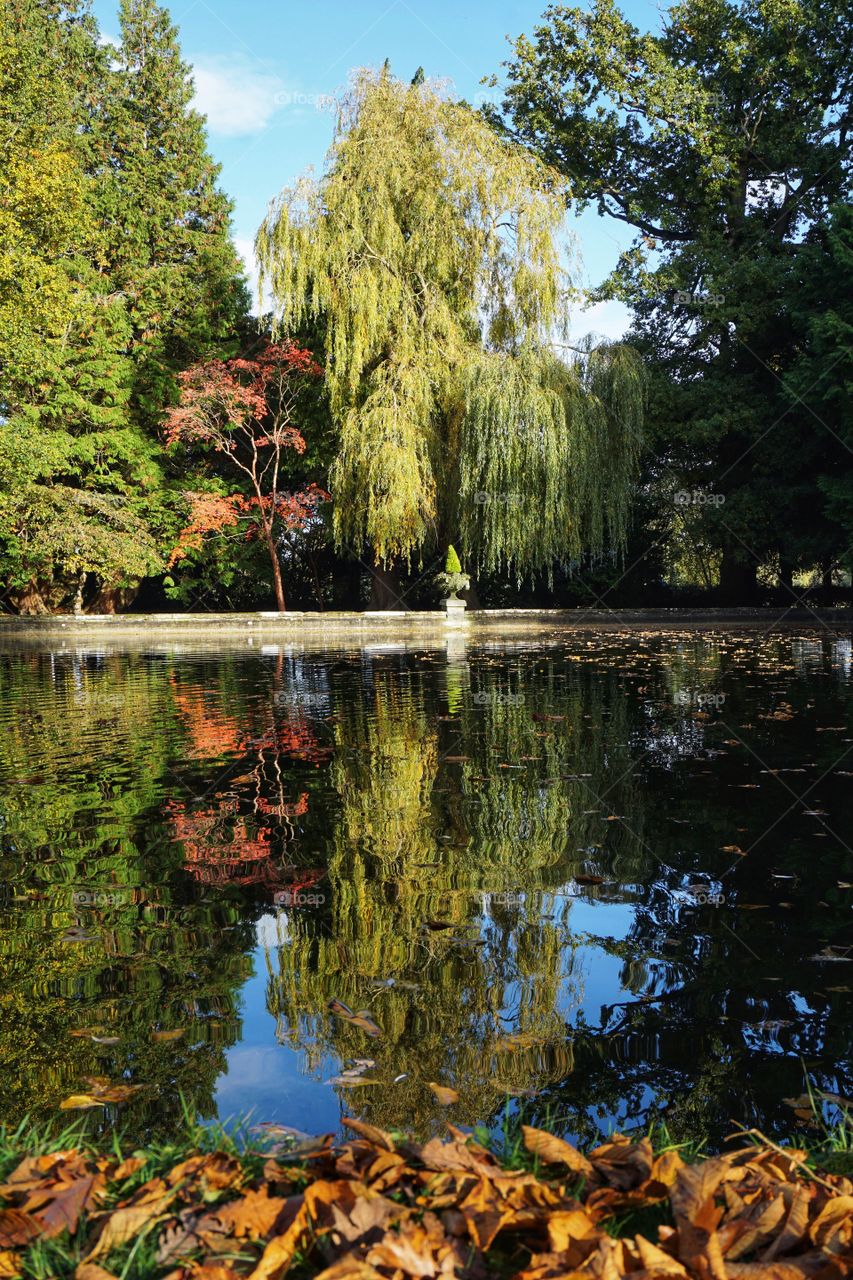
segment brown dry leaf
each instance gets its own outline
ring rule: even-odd
[[[620,1190],[629,1190],[648,1180],[654,1166],[654,1156],[650,1141],[647,1137],[635,1144],[623,1135],[616,1133],[610,1141],[599,1146],[589,1153],[589,1160],[595,1172],[610,1186]]]
[[[501,1202],[489,1180],[481,1178],[474,1185],[467,1196],[459,1205],[459,1209],[465,1219],[471,1237],[476,1245],[484,1251],[488,1250],[500,1230],[514,1218],[514,1210],[505,1203]]]
[[[383,1147],[390,1152],[395,1150],[393,1139],[387,1132],[367,1123],[351,1117],[342,1117],[342,1124],[378,1147]]]
[[[811,1225],[809,1233],[811,1240],[825,1252],[836,1254],[840,1254],[853,1252],[853,1195],[842,1195],[829,1200]]]
[[[454,1249],[437,1218],[431,1214],[427,1214],[423,1225],[411,1222],[404,1223],[399,1231],[388,1231],[379,1244],[373,1246],[367,1256],[367,1261],[373,1265],[387,1267],[410,1277],[451,1277],[457,1275],[457,1261]]]
[[[411,1148],[406,1152],[423,1162],[428,1169],[439,1172],[471,1172],[484,1176],[497,1176],[503,1173],[496,1159],[487,1151],[477,1144],[456,1140],[449,1142],[442,1142],[438,1137],[431,1139],[421,1148]]]
[[[314,1280],[386,1280],[386,1278],[371,1265],[365,1261],[349,1254],[321,1272],[316,1276]]]
[[[42,1229],[40,1219],[28,1213],[12,1208],[0,1209],[0,1249],[7,1249],[19,1246],[25,1245],[40,1234]]]
[[[657,1246],[638,1234],[634,1242],[641,1262],[645,1271],[651,1276],[677,1276],[684,1277],[688,1275],[684,1266],[676,1259]]]
[[[806,1280],[817,1273],[829,1280],[837,1280],[838,1273],[826,1272],[826,1256],[812,1253],[793,1260],[750,1263],[735,1263],[727,1264],[727,1273],[731,1280]]]
[[[334,1232],[338,1234],[349,1243],[371,1243],[365,1239],[373,1233],[384,1230],[391,1219],[396,1219],[406,1215],[406,1211],[398,1204],[378,1194],[361,1194],[356,1197],[352,1205],[343,1207],[335,1203],[331,1205]]]
[[[39,1206],[39,1216],[44,1225],[43,1234],[47,1239],[60,1235],[65,1229],[72,1235],[76,1230],[81,1212],[91,1210],[96,1202],[98,1194],[105,1187],[105,1180],[101,1174],[91,1174],[69,1183],[56,1184],[50,1191],[50,1200],[45,1207]],[[32,1198],[27,1204],[28,1209],[34,1208]]]
[[[236,1158],[221,1152],[192,1156],[171,1170],[167,1178],[169,1185],[173,1186],[191,1179],[201,1180],[204,1195],[209,1191],[225,1190],[240,1183],[243,1177],[242,1167]]]
[[[428,1082],[428,1086],[440,1104],[446,1106],[452,1105],[458,1102],[460,1098],[459,1094],[455,1089],[432,1082]]]
[[[328,1231],[335,1222],[332,1206],[345,1207],[354,1207],[357,1188],[364,1184],[343,1180],[331,1182],[320,1180],[307,1187],[294,1217],[285,1231],[268,1242],[261,1258],[248,1280],[278,1280],[288,1269],[296,1251],[303,1247],[306,1238],[310,1240]],[[299,1204],[299,1197],[293,1203]]]
[[[809,1210],[812,1198],[809,1189],[802,1185],[793,1185],[787,1217],[783,1228],[762,1255],[762,1262],[769,1262],[790,1251],[801,1242],[808,1229],[809,1219]]]
[[[75,1280],[116,1280],[116,1277],[112,1273],[95,1263],[85,1262],[81,1262],[77,1267],[74,1274]]]
[[[186,1028],[178,1028],[170,1030],[156,1031],[152,1033],[151,1038],[154,1043],[164,1043],[176,1041],[186,1034]]]
[[[269,1196],[268,1189],[266,1185],[257,1190],[249,1190],[239,1199],[222,1206],[216,1206],[215,1216],[228,1232],[238,1238],[263,1239],[270,1233],[286,1203],[283,1198]]]
[[[359,1010],[348,1019],[351,1024],[362,1029],[371,1037],[381,1037],[383,1033],[382,1029],[373,1019],[368,1010]]]
[[[19,1255],[11,1251],[0,1251],[0,1276],[5,1280],[9,1278],[17,1277],[21,1275],[21,1260]]]
[[[176,1192],[171,1191],[147,1203],[135,1205],[113,1211],[103,1219],[103,1226],[95,1244],[84,1260],[88,1262],[105,1256],[130,1240],[134,1240],[153,1226],[162,1216],[173,1199]]]
[[[715,1159],[681,1169],[670,1195],[671,1206],[677,1225],[679,1258],[690,1269],[718,1280],[727,1280],[726,1269],[721,1244],[716,1232],[723,1210],[715,1205],[714,1194],[731,1170],[730,1159]]]
[[[546,1132],[526,1125],[522,1125],[525,1148],[547,1163],[563,1163],[573,1172],[588,1178],[592,1176],[594,1171],[591,1162],[569,1143]]]
[[[240,1274],[224,1263],[208,1261],[201,1265],[193,1264],[190,1274],[190,1280],[241,1280]]]
[[[116,1182],[125,1180],[141,1169],[147,1162],[147,1156],[135,1155],[123,1160],[111,1174],[111,1180]]]
[[[553,1251],[564,1254],[567,1266],[578,1266],[586,1259],[596,1246],[601,1234],[587,1214],[581,1209],[557,1210],[548,1216],[547,1223],[548,1238],[550,1246]]]

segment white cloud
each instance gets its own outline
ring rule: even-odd
[[[259,270],[254,248],[253,241],[242,237],[234,237],[234,243],[238,253],[245,264],[247,277],[252,299],[252,314],[259,314],[258,299]],[[272,307],[272,296],[268,287],[264,292],[262,311],[267,313]]]
[[[220,56],[201,55],[193,59],[193,73],[195,84],[194,107],[206,116],[211,133],[227,136],[243,136],[262,131],[283,103],[285,96],[283,82],[275,75],[262,69],[251,59],[242,55]]]

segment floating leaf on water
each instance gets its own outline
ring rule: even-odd
[[[110,1036],[92,1035],[91,1038],[94,1043],[104,1046],[114,1046],[120,1043],[120,1036]]]
[[[573,878],[576,883],[583,885],[589,885],[593,886],[605,883],[604,877],[599,875],[582,873],[574,876]]]
[[[367,1010],[359,1010],[347,1020],[353,1025],[363,1029],[370,1037],[380,1037],[383,1033],[381,1027],[375,1022]]]
[[[330,1012],[338,1016],[348,1019],[353,1018],[353,1011],[344,1003],[336,998],[332,998],[328,1003],[327,1007]]]
[[[326,1083],[328,1085],[348,1087],[369,1086],[382,1084],[381,1080],[356,1075],[352,1076],[339,1075],[330,1078]]]
[[[151,1038],[153,1042],[171,1042],[179,1039],[186,1034],[186,1028],[177,1028],[170,1030],[156,1031],[152,1033]]]
[[[428,1082],[428,1086],[440,1104],[444,1106],[449,1106],[458,1102],[460,1097],[459,1093],[453,1088],[441,1085],[434,1082]]]
[[[60,1110],[92,1109],[91,1108],[106,1106],[106,1101],[102,1099],[96,1099],[92,1095],[84,1094],[71,1095],[59,1104]]]

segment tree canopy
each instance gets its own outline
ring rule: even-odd
[[[634,316],[633,336],[650,361],[654,386],[649,424],[657,476],[668,470],[689,482],[721,492],[725,505],[706,507],[705,523],[721,551],[723,582],[742,591],[762,563],[774,562],[784,576],[792,567],[838,557],[839,535],[825,520],[822,546],[786,514],[799,502],[820,521],[827,509],[819,475],[836,458],[829,435],[787,384],[804,336],[795,319],[803,277],[797,261],[817,242],[835,204],[850,200],[852,16],[845,5],[808,0],[687,0],[665,11],[659,32],[642,32],[609,0],[596,0],[590,11],[553,5],[532,37],[519,38],[507,68],[505,111],[496,122],[562,174],[579,202],[635,229],[635,239],[598,295],[626,300]]]
[[[572,363],[559,358],[554,347],[568,320],[569,283],[561,262],[560,232],[570,189],[554,170],[497,134],[481,116],[430,82],[405,84],[384,70],[359,73],[339,105],[335,135],[323,177],[285,189],[262,226],[256,243],[264,280],[272,288],[278,326],[287,329],[313,316],[325,320],[329,401],[340,439],[330,474],[336,538],[359,551],[368,546],[378,561],[407,560],[459,529],[462,554],[474,564],[530,572],[620,538],[623,528],[642,422],[643,378],[639,360],[629,351],[590,351]],[[599,484],[603,453],[613,456],[608,486]]]

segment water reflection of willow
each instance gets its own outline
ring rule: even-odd
[[[268,1001],[281,1041],[302,1052],[314,1072],[333,1054],[343,1061],[370,1056],[377,1064],[365,1073],[382,1085],[340,1088],[343,1099],[376,1122],[426,1128],[435,1120],[435,1105],[424,1081],[455,1081],[464,1089],[458,1116],[473,1120],[493,1113],[504,1094],[537,1091],[566,1077],[574,1065],[568,1026],[581,1001],[583,976],[569,928],[571,899],[557,890],[582,869],[617,861],[637,871],[643,856],[640,837],[602,827],[602,809],[615,804],[637,810],[624,747],[627,737],[624,709],[606,702],[607,695],[576,688],[565,698],[565,719],[547,720],[522,701],[510,705],[499,695],[475,704],[454,685],[454,717],[443,721],[416,674],[379,671],[366,698],[337,708],[334,778],[339,811],[328,863],[329,908],[321,920],[297,912],[280,916],[277,945],[267,949]],[[360,1028],[325,1012],[333,996],[355,1009],[369,1009],[384,1033],[371,1041]],[[447,760],[460,737],[465,741],[466,759]],[[564,775],[591,774],[588,787],[573,785]],[[428,922],[449,924],[447,929],[431,929]]]

